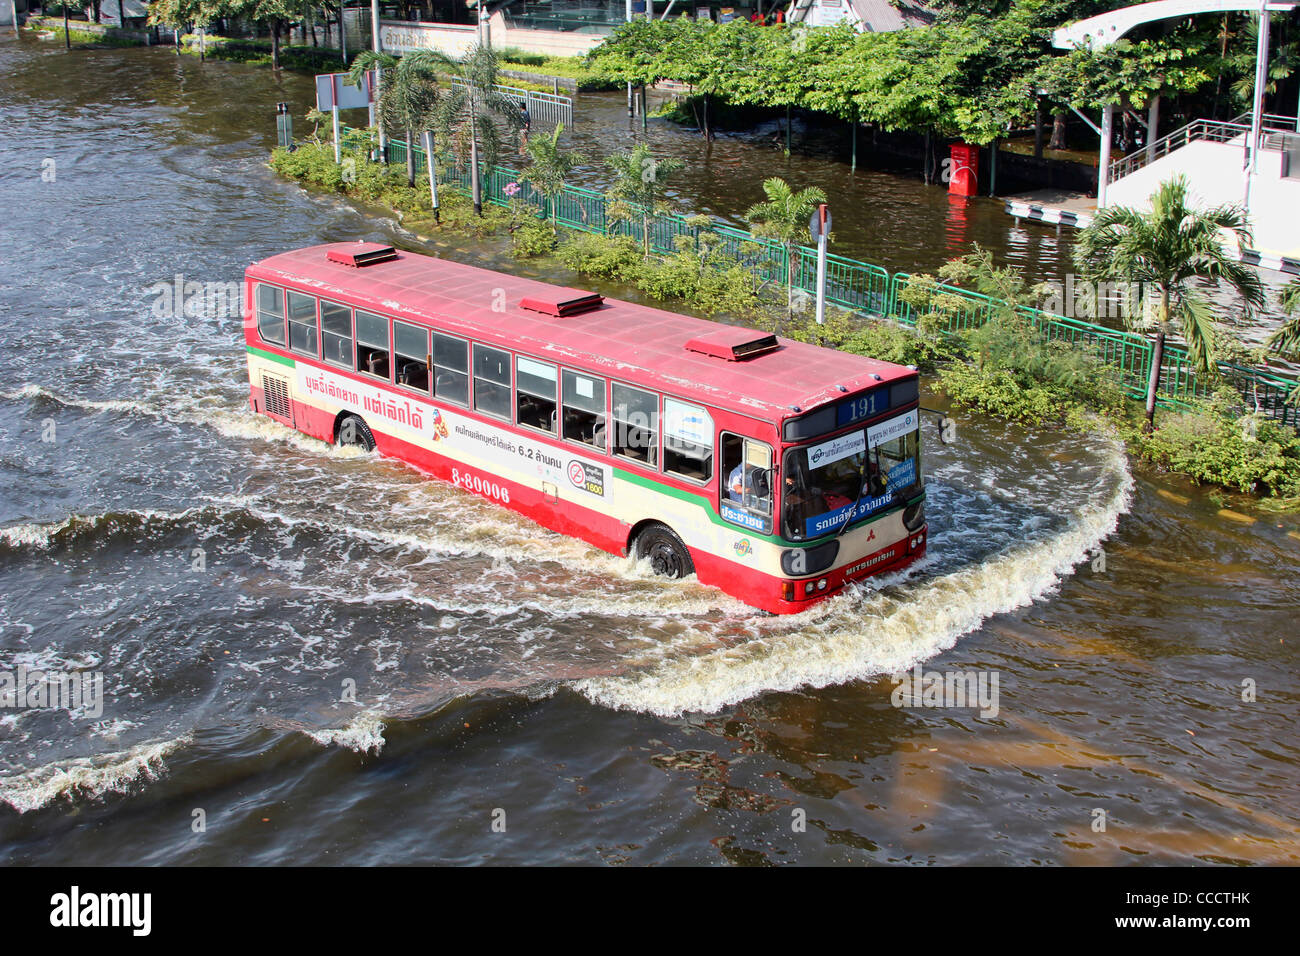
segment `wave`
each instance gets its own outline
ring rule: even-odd
[[[70,758],[16,774],[0,777],[0,803],[6,804],[21,814],[45,807],[61,797],[70,801],[76,798],[94,799],[110,793],[126,793],[135,782],[155,780],[166,771],[165,760],[175,752],[190,743],[191,737],[186,736],[165,741],[138,745],[127,750],[89,757]]]
[[[976,565],[937,577],[895,586],[887,582],[864,597],[861,591],[848,591],[801,615],[759,622],[753,639],[693,656],[676,655],[642,671],[575,681],[570,686],[593,702],[607,707],[674,716],[689,712],[711,712],[766,692],[826,686],[904,670],[949,648],[992,616],[1026,606],[1050,593],[1116,529],[1120,517],[1129,509],[1134,483],[1121,445],[1111,442],[1104,462],[1107,490],[1078,509],[1062,531],[991,555]]]

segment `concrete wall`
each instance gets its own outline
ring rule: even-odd
[[[385,51],[397,53],[415,49],[431,49],[458,57],[472,48],[478,41],[477,26],[413,23],[381,20],[381,43]],[[598,45],[605,38],[597,34],[583,34],[574,32],[508,28],[502,14],[497,12],[489,22],[492,45],[499,48],[511,47],[533,53],[557,56],[580,56]]]
[[[1161,158],[1110,185],[1107,192],[1107,206],[1123,205],[1142,210],[1150,209],[1150,195],[1165,181],[1180,173],[1188,178],[1191,196],[1196,205],[1204,208],[1227,203],[1242,203],[1245,198],[1245,181],[1243,169],[1244,136],[1227,143],[1196,141]],[[1282,155],[1281,150],[1261,150],[1258,174],[1251,190],[1249,214],[1254,233],[1254,250],[1267,255],[1300,258],[1300,179],[1282,179]]]

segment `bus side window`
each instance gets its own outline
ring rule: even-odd
[[[612,387],[614,428],[613,453],[656,467],[658,463],[659,396],[655,393],[615,383]]]
[[[516,403],[517,423],[554,434],[557,426],[557,366],[520,356],[516,359],[516,385],[517,399]]]
[[[664,428],[664,471],[696,481],[708,481],[713,475],[713,441],[714,429],[711,415],[703,408],[665,397],[663,414]]]
[[[381,316],[357,310],[355,314],[356,322],[356,352],[357,370],[386,380],[390,378],[389,365],[389,354],[390,350],[388,320]]]
[[[289,290],[288,295],[288,312],[289,344],[292,351],[318,358],[317,335],[317,302],[316,297]]]
[[[429,390],[429,331],[424,328],[400,322],[394,322],[394,339],[397,383],[405,387],[427,394]]]
[[[353,368],[352,331],[352,310],[346,306],[322,300],[320,306],[320,311],[324,357],[327,362]]]
[[[722,449],[722,474],[724,478],[721,494],[722,502],[733,507],[740,507],[754,515],[770,519],[772,512],[772,449],[767,444],[724,433]],[[748,526],[750,522],[738,522]]]
[[[465,341],[434,332],[432,336],[433,341],[434,381],[434,394],[437,398],[464,406],[469,404],[468,346]]]
[[[474,358],[474,409],[509,420],[511,417],[511,380],[510,353],[481,345],[475,345],[473,350]]]
[[[563,374],[562,385],[562,404],[563,438],[589,445],[604,451],[606,447],[605,425],[606,419],[605,379],[566,370]]]
[[[283,290],[273,286],[258,284],[256,294],[258,332],[263,341],[282,346],[286,344],[285,317],[283,298]]]

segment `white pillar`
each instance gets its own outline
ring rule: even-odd
[[[1103,109],[1101,131],[1100,135],[1101,139],[1098,172],[1097,209],[1105,208],[1106,200],[1106,194],[1109,181],[1109,171],[1111,152],[1111,145],[1113,130],[1114,106],[1108,103]]]
[[[1267,67],[1269,40],[1270,16],[1261,0],[1258,24],[1257,56],[1252,107],[1251,127],[1247,149],[1247,159],[1245,172],[1244,205],[1249,215],[1250,195],[1252,181],[1257,172],[1261,133],[1264,90],[1267,80]]]

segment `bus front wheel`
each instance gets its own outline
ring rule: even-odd
[[[669,528],[661,524],[653,524],[643,530],[636,538],[636,555],[638,559],[649,558],[652,569],[656,575],[672,578],[682,578],[694,573],[694,567],[687,548],[678,536]]]
[[[337,432],[336,443],[341,446],[359,448],[366,452],[375,450],[376,444],[373,434],[366,423],[358,416],[349,414],[340,420]]]

